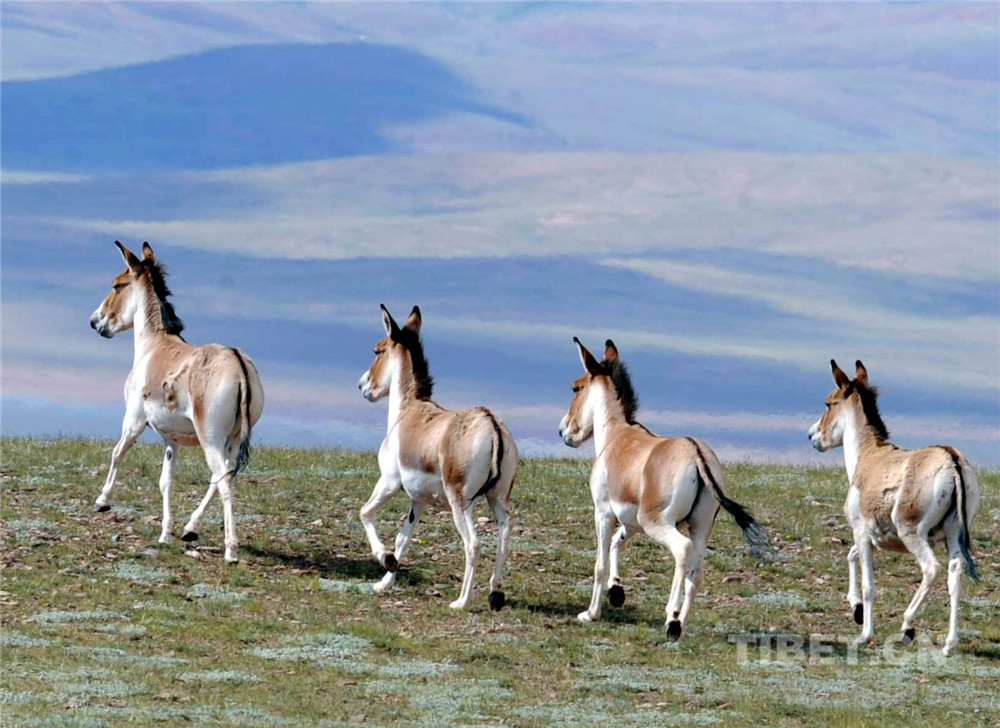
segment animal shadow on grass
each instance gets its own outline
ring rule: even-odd
[[[524,609],[530,612],[555,617],[573,617],[575,622],[576,616],[587,608],[587,603],[579,602],[576,594],[563,601],[544,601],[540,600],[528,601],[514,597],[509,599],[507,603],[510,609]],[[622,607],[616,608],[606,605],[602,611],[601,621],[615,624],[626,623],[632,623],[641,620],[641,613],[632,605],[627,603]]]
[[[260,559],[284,564],[293,568],[318,571],[323,578],[353,579],[375,581],[384,577],[385,569],[373,558],[359,559],[339,557],[333,552],[326,551],[320,552],[310,551],[291,553],[267,547],[263,548],[249,545],[242,548],[249,554]],[[425,580],[417,570],[401,567],[396,585],[419,584]]]

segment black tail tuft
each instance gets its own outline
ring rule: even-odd
[[[469,501],[470,505],[478,498],[489,492],[499,481],[501,477],[501,465],[505,453],[503,435],[498,423],[493,415],[485,407],[482,411],[487,416],[491,423],[494,430],[495,440],[495,460],[491,465],[490,474],[483,485],[472,497]]]
[[[697,442],[690,438],[686,438],[694,446],[698,457],[697,469],[699,478],[704,486],[704,478],[707,478],[719,503],[733,518],[742,531],[744,538],[755,557],[762,562],[772,560],[774,553],[767,530],[758,522],[749,513],[742,505],[726,497],[711,471]]]
[[[240,439],[238,453],[233,467],[229,474],[234,477],[250,463],[251,447],[252,424],[250,420],[250,410],[252,395],[247,367],[242,355],[236,348],[230,348],[239,363],[243,377],[242,382],[238,385],[237,396],[237,417],[241,420],[240,427]]]
[[[959,546],[964,564],[969,577],[975,581],[979,581],[979,575],[972,556],[965,499],[966,499],[966,489],[963,468],[958,452],[950,447],[942,446],[951,457],[955,468],[955,496],[958,508],[959,528]]]
[[[774,550],[771,544],[767,530],[758,522],[749,513],[743,506],[719,493],[721,506],[730,513],[742,531],[745,540],[755,557],[762,561],[770,560],[774,555]]]

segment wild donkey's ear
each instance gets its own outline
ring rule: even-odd
[[[856,379],[860,381],[863,385],[868,385],[868,373],[861,360],[856,360]]]
[[[116,239],[115,244],[119,249],[125,261],[132,272],[137,273],[141,271],[143,266],[140,260],[128,249],[118,241]]]
[[[586,348],[576,336],[573,341],[577,344],[580,358],[585,371],[592,376],[595,376],[606,373],[605,369],[601,365]]]
[[[155,261],[155,255],[153,250],[148,242],[144,242],[142,248],[143,260]]]
[[[619,360],[619,353],[614,343],[610,338],[606,342],[605,347],[604,360],[610,363]]]
[[[833,378],[838,387],[844,389],[851,384],[851,379],[843,372],[832,358],[830,361],[832,370]]]
[[[383,322],[387,336],[389,336],[393,341],[398,340],[399,334],[399,328],[387,309],[384,304],[380,304]]]
[[[416,333],[420,332],[422,321],[421,313],[418,306],[414,306],[405,324],[404,328],[408,328]]]

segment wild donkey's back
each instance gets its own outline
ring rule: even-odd
[[[180,335],[183,325],[169,302],[164,270],[148,243],[144,243],[142,260],[116,241],[128,267],[114,279],[111,291],[90,319],[91,327],[107,339],[130,328],[134,330],[134,362],[125,384],[126,411],[120,440],[114,448],[109,473],[94,509],[109,510],[116,483],[117,473],[124,456],[148,425],[164,439],[166,447],[159,485],[164,503],[160,544],[169,542],[173,525],[170,503],[175,455],[179,445],[201,445],[212,475],[208,490],[184,529],[182,540],[197,540],[205,510],[218,490],[223,503],[225,536],[225,561],[238,561],[232,495],[233,479],[249,460],[252,428],[263,411],[263,391],[254,362],[238,349],[216,345],[197,347],[187,343]]]

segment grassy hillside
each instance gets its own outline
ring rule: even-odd
[[[457,614],[446,607],[457,594],[463,559],[449,514],[431,512],[420,526],[393,593],[376,597],[368,587],[379,575],[356,514],[378,476],[374,454],[259,448],[235,492],[242,562],[233,568],[223,564],[221,505],[212,504],[197,551],[185,554],[182,542],[158,547],[160,447],[138,446],[126,460],[113,511],[95,515],[91,507],[105,476],[111,445],[104,442],[2,440],[2,724],[31,726],[210,725],[272,726],[369,724],[374,725],[648,726],[679,725],[984,725],[998,719],[1000,664],[1000,473],[981,473],[984,496],[972,539],[983,581],[965,586],[961,651],[947,662],[914,646],[885,660],[882,643],[898,633],[901,614],[920,578],[912,556],[877,555],[876,647],[860,649],[857,666],[840,646],[832,658],[761,662],[759,648],[750,648],[751,663],[740,665],[731,635],[762,631],[807,636],[815,632],[850,639],[857,633],[844,598],[849,533],[840,514],[846,481],[842,470],[742,465],[727,467],[727,490],[771,528],[781,560],[754,565],[728,516],[721,513],[712,539],[704,587],[682,642],[669,642],[662,626],[672,567],[667,553],[641,537],[629,542],[623,564],[627,603],[591,626],[575,621],[589,600],[595,541],[585,461],[525,460],[514,493],[517,520],[505,588],[509,606],[497,615],[486,607],[486,584],[495,546],[495,527],[481,518],[484,548],[471,611]],[[200,451],[185,449],[180,456],[174,499],[176,535],[203,492],[207,474]],[[941,642],[947,622],[945,579],[940,580],[917,624],[922,636]],[[401,495],[382,512],[380,533],[389,542],[408,505]]]

